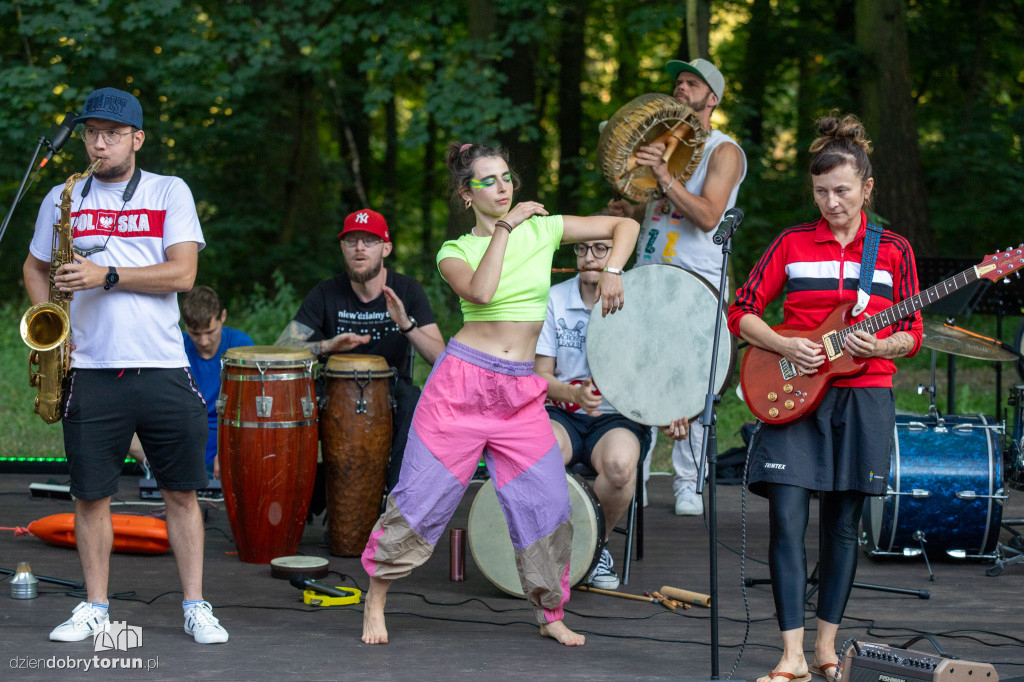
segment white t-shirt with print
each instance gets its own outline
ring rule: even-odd
[[[584,305],[580,292],[578,275],[571,279],[553,286],[550,290],[546,318],[537,343],[537,354],[555,358],[555,378],[564,383],[578,385],[592,377],[586,355],[586,336],[591,310]],[[553,402],[549,400],[547,404],[555,404],[571,412],[581,411],[580,406],[574,403]],[[614,408],[603,398],[599,410],[601,414],[616,414]]]
[[[166,249],[178,243],[196,242],[201,250],[205,244],[191,191],[180,178],[142,171],[139,184],[129,201],[123,202],[123,193],[128,182],[106,183],[93,179],[88,195],[83,199],[81,195],[86,183],[79,180],[72,193],[71,220],[74,245],[82,250],[105,245],[105,249],[87,258],[96,265],[122,268],[147,266],[167,262]],[[179,311],[176,293],[145,293],[126,290],[116,285],[107,291],[102,287],[76,292],[70,306],[72,334],[72,367],[87,369],[114,368],[188,367],[188,363],[179,326]],[[59,185],[50,190],[40,207],[30,248],[31,255],[45,262],[50,262],[55,223],[60,219],[60,198],[64,185]]]

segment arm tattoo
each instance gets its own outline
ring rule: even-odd
[[[885,339],[885,346],[883,350],[882,357],[891,359],[904,356],[909,353],[912,347],[912,343],[907,340],[905,334],[901,333],[897,333]]]
[[[321,346],[321,342],[317,341],[313,342],[307,341],[314,333],[313,329],[305,325],[293,320],[286,327],[274,343],[274,345],[300,347],[309,350],[315,355],[320,355]]]

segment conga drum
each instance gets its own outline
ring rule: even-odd
[[[357,354],[339,354],[330,357],[324,370],[325,380],[323,413],[321,425],[322,451],[324,465],[330,553],[339,556],[356,556],[361,555],[380,511],[380,505],[385,487],[392,436],[392,413],[389,386],[393,373],[383,357]]]
[[[251,563],[270,563],[275,557],[295,554],[302,537],[314,486],[318,450],[317,427],[318,420],[312,370],[314,359],[310,352],[301,348],[266,346],[228,348],[222,357],[221,392],[218,401],[218,448],[224,499],[240,560]]]

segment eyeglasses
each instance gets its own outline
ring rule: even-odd
[[[379,238],[369,238],[347,237],[340,240],[347,248],[355,248],[359,242],[362,242],[365,248],[370,248],[378,245],[384,242],[384,240]]]
[[[589,249],[596,259],[601,259],[608,253],[609,247],[604,244],[598,243],[590,245],[582,243],[575,243],[573,249],[575,254],[580,257],[585,257]]]
[[[122,137],[128,135],[132,135],[135,131],[121,132],[114,130],[103,130],[92,128],[86,128],[84,131],[85,140],[90,143],[95,143],[97,137],[101,136],[105,144],[111,145],[115,145],[120,143]]]

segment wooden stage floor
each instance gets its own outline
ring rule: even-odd
[[[111,620],[143,629],[143,646],[127,651],[94,653],[93,642],[53,643],[47,633],[67,617],[82,595],[42,582],[36,600],[12,600],[5,579],[0,585],[0,680],[98,679],[349,680],[704,680],[712,678],[710,610],[698,607],[672,612],[658,605],[574,591],[565,623],[588,636],[586,646],[572,650],[540,637],[524,602],[507,596],[489,583],[467,555],[465,582],[450,582],[447,532],[433,557],[409,578],[395,584],[386,605],[391,644],[373,647],[361,643],[361,605],[313,609],[301,603],[301,593],[286,581],[272,578],[268,566],[242,563],[237,557],[223,503],[203,502],[207,513],[205,595],[231,636],[224,645],[197,645],[182,631],[181,595],[172,556],[113,555],[111,582]],[[1008,566],[998,578],[985,575],[991,561],[933,561],[934,583],[921,559],[873,560],[861,554],[857,581],[930,591],[930,599],[855,588],[839,636],[865,642],[904,643],[917,633],[931,634],[950,656],[993,663],[1002,680],[1024,676],[1024,562]],[[760,585],[743,590],[741,576],[767,576],[767,506],[763,499],[746,494],[746,560],[741,573],[741,488],[718,486],[720,613],[719,677],[752,680],[766,673],[779,660],[780,644],[770,586]],[[705,593],[709,591],[709,536],[702,518],[673,516],[670,477],[656,475],[649,484],[644,560],[633,563],[630,585],[619,588],[638,595],[667,584]],[[65,482],[52,474],[1,474],[0,479],[0,522],[4,527],[25,526],[37,518],[74,509],[71,500],[29,498],[29,482]],[[13,569],[18,561],[29,561],[36,575],[81,580],[77,552],[0,530],[0,568]],[[368,580],[356,558],[330,557],[323,545],[325,526],[318,520],[307,527],[299,553],[329,557],[332,584],[365,587]],[[83,669],[84,661],[100,666],[104,658],[140,658],[150,670]],[[1003,518],[1024,518],[1024,492],[1011,490]],[[451,524],[465,528],[470,504],[480,484],[474,482]],[[120,500],[139,503],[137,478],[122,478]],[[622,535],[611,540],[617,570],[621,570]],[[128,505],[114,511],[146,514],[160,508]],[[814,509],[807,537],[818,537]],[[814,628],[813,610],[808,610],[807,626]],[[808,547],[812,567],[817,547]],[[913,648],[931,651],[925,640]]]

